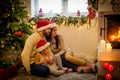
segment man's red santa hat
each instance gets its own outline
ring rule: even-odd
[[[49,28],[50,28],[50,25],[49,21],[43,20],[41,20],[37,22],[37,31],[41,31],[46,29]]]

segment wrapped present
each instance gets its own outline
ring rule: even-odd
[[[17,67],[18,66],[14,65],[9,68],[0,68],[0,80],[5,80],[9,78],[10,77],[12,77],[16,75],[17,73]]]

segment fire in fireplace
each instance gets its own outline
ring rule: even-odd
[[[115,14],[117,15],[108,15],[104,16],[107,18],[107,30],[106,28],[107,32],[107,39],[112,45],[113,49],[120,49],[120,14]]]

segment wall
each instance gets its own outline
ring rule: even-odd
[[[58,29],[58,33],[62,35],[65,43],[65,46],[68,48],[70,48],[75,51],[80,52],[87,53],[92,50],[96,48],[97,48],[98,38],[98,24],[97,19],[93,20],[95,23],[92,23],[92,25],[95,25],[96,21],[97,22],[96,26],[88,30],[87,28],[88,24],[83,25],[85,26],[76,27],[72,26],[74,27],[60,26]]]
[[[102,11],[112,11],[112,5],[110,4],[110,0],[99,0],[98,7],[99,12]],[[100,1],[105,1],[103,3]]]
[[[63,26],[59,26],[58,29],[58,33],[62,35],[65,43],[65,46],[68,48],[70,48],[75,51],[80,52],[87,53],[96,48],[97,48],[98,44],[98,39],[99,35],[98,31],[99,25],[98,27],[99,23],[97,19],[95,19],[92,21],[92,25],[94,25],[96,22],[97,20],[97,22],[96,26],[88,30],[87,28],[88,24],[82,25],[84,26],[77,27]],[[109,0],[105,0],[105,2],[103,4],[99,2],[98,6],[99,12],[102,11],[112,11],[112,6],[110,4]],[[28,9],[30,9],[29,7]],[[29,6],[30,8],[30,5]]]
[[[31,13],[31,1],[29,0],[23,0],[21,1],[25,2],[26,7],[25,11],[26,9],[30,15]]]

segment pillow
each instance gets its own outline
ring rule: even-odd
[[[85,59],[88,63],[95,63],[97,59],[97,57],[98,49],[95,49],[90,52],[91,53],[86,54]]]
[[[95,62],[97,59],[97,51],[98,53],[97,49],[93,49],[90,53],[80,53],[74,52],[74,56],[79,58],[82,59],[86,60],[88,63],[95,63]]]
[[[87,62],[85,60],[74,56],[74,52],[70,51],[67,51],[65,54],[65,59],[70,62],[77,65],[83,65]]]
[[[85,57],[87,53],[85,53],[73,52],[75,57],[82,59],[85,59]]]

